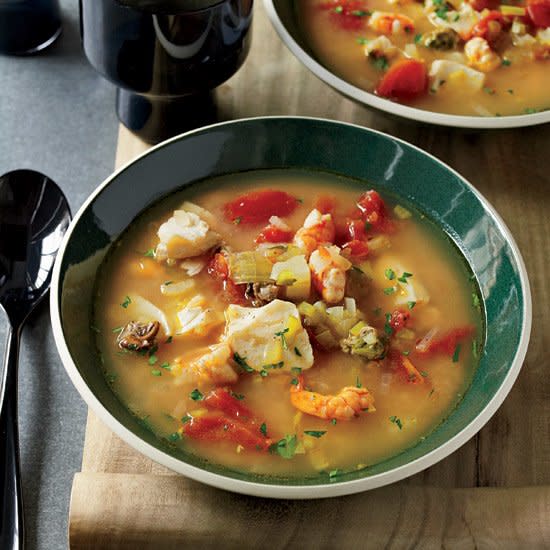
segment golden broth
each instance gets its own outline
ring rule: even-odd
[[[132,320],[132,298],[139,294],[173,316],[182,304],[160,293],[160,285],[167,281],[177,282],[186,278],[181,269],[160,264],[143,254],[158,243],[157,229],[184,200],[191,200],[214,214],[216,220],[214,228],[234,250],[250,249],[261,227],[240,225],[224,221],[222,205],[249,190],[263,188],[286,190],[302,201],[294,213],[284,219],[295,231],[313,207],[317,195],[329,193],[337,197],[337,212],[348,212],[365,187],[336,176],[294,171],[264,171],[221,177],[172,195],[142,215],[115,244],[100,271],[95,309],[95,324],[98,348],[103,358],[107,378],[123,403],[138,417],[144,419],[159,437],[168,439],[174,445],[216,463],[246,472],[290,476],[311,475],[321,471],[352,470],[374,464],[412,446],[434,429],[453,409],[470,383],[476,364],[470,339],[453,358],[443,354],[424,358],[410,356],[424,377],[422,384],[410,384],[400,375],[378,365],[338,351],[327,353],[315,352],[315,365],[304,373],[308,385],[320,393],[337,393],[342,387],[360,384],[370,390],[375,398],[376,412],[334,423],[298,412],[289,401],[292,374],[272,371],[265,377],[244,372],[230,389],[266,424],[268,435],[275,441],[288,435],[297,434],[299,454],[288,460],[276,454],[243,449],[235,443],[200,441],[178,436],[184,414],[200,415],[201,403],[190,398],[196,384],[176,385],[172,373],[166,367],[177,357],[214,342],[221,336],[222,327],[205,339],[174,336],[170,343],[160,340],[154,358],[134,352],[123,352],[117,347],[113,330]],[[413,212],[413,218],[400,222],[400,229],[391,236],[391,248],[369,254],[373,272],[368,292],[357,304],[369,321],[383,332],[384,312],[394,310],[393,298],[382,291],[389,283],[383,272],[398,260],[429,293],[429,303],[411,309],[415,333],[422,336],[436,325],[443,331],[466,325],[476,325],[478,342],[481,332],[480,312],[472,304],[472,288],[468,272],[453,246],[419,214]],[[195,278],[202,293],[222,312],[228,303],[218,283],[204,270]],[[307,430],[327,431],[320,439],[304,434]],[[200,387],[204,394],[212,387]]]
[[[524,114],[550,108],[550,44],[548,48],[548,59],[535,60],[529,57],[527,50],[514,47],[508,40],[499,52],[504,62],[497,69],[487,72],[483,88],[475,93],[465,93],[461,86],[443,85],[436,90],[430,85],[423,95],[406,103],[414,107],[432,111],[457,115],[469,115],[492,116]],[[362,26],[358,29],[341,28],[335,21],[335,14],[328,10],[319,9],[320,4],[327,4],[327,0],[304,0],[296,3],[300,22],[311,49],[320,62],[341,78],[366,91],[373,92],[384,74],[384,70],[369,61],[364,52],[365,42],[381,35],[368,27],[368,16],[362,17]],[[415,25],[414,32],[388,36],[397,48],[404,49],[407,44],[415,45],[418,58],[425,61],[428,69],[435,59],[457,60],[457,55],[464,57],[459,62],[468,64],[462,53],[463,46],[459,45],[456,49],[447,51],[432,49],[415,43],[421,41],[420,36],[435,29],[424,13],[422,3],[407,1],[395,3],[391,0],[370,0],[364,5],[371,13],[376,10],[403,14],[411,18]],[[454,4],[458,7],[462,3],[458,0]],[[525,2],[516,2],[518,6]]]

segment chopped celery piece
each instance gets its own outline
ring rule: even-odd
[[[354,336],[356,336],[360,333],[361,329],[365,327],[366,325],[367,324],[363,321],[360,321],[354,325],[350,330],[350,334]]]
[[[297,280],[295,276],[294,277],[294,273],[288,270],[284,270],[279,273],[276,280],[276,284],[280,286],[289,286],[294,284]]]
[[[315,307],[307,302],[303,302],[298,305],[298,310],[301,315],[308,317],[310,317],[314,315],[316,311]]]
[[[266,282],[270,281],[270,277],[272,265],[270,261],[260,252],[256,251],[246,251],[230,254],[229,257],[229,269],[231,279],[237,284],[260,282]]]
[[[400,205],[396,205],[394,209],[394,212],[396,216],[400,219],[406,219],[411,218],[412,215],[410,211]]]
[[[501,5],[500,10],[503,15],[522,16],[526,16],[526,10],[524,7],[508,5]]]

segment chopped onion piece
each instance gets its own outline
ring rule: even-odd
[[[176,296],[180,295],[185,294],[191,291],[195,288],[195,284],[193,280],[185,280],[180,282],[167,284],[166,283],[161,285],[160,288],[161,293],[166,296]]]
[[[132,312],[136,321],[148,321],[157,320],[161,325],[166,336],[171,336],[173,332],[167,317],[164,312],[152,303],[139,295],[132,295],[132,305],[134,306]]]

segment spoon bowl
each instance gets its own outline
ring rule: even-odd
[[[22,328],[26,319],[49,289],[55,257],[71,218],[69,206],[65,197],[57,185],[45,175],[31,170],[18,170],[7,173],[0,177],[0,304],[8,318],[8,334],[0,388],[0,549],[10,550],[24,547],[24,523],[19,466],[17,415],[17,371],[19,342]]]

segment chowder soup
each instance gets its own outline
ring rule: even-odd
[[[246,472],[291,477],[323,475],[336,479],[340,473],[369,467],[418,443],[450,414],[470,384],[482,343],[482,321],[478,294],[463,259],[449,239],[420,213],[390,196],[383,197],[364,183],[322,173],[277,170],[224,176],[192,186],[164,199],[137,219],[112,247],[99,272],[94,311],[94,327],[107,378],[121,401],[170,446],[215,464]]]
[[[550,0],[504,1],[484,0],[304,0],[296,3],[299,20],[308,43],[318,60],[337,75],[363,90],[422,109],[449,114],[491,116],[525,114],[550,109]]]

